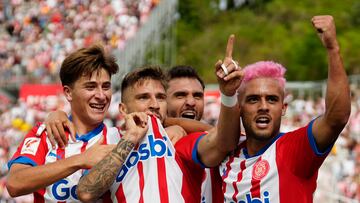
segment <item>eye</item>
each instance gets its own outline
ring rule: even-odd
[[[159,100],[166,100],[167,97],[166,94],[159,94],[155,97]]]
[[[142,95],[137,98],[140,100],[145,100],[149,98],[149,96],[147,95]]]
[[[193,97],[198,100],[199,100],[203,99],[204,95],[203,93],[197,93],[193,94]]]
[[[181,99],[186,97],[186,93],[184,92],[177,92],[174,94],[175,98],[180,99]]]
[[[89,90],[93,90],[97,87],[94,85],[88,84],[90,85],[86,85],[85,88],[85,89]]]
[[[279,101],[279,97],[275,96],[268,96],[267,99],[269,103],[275,103]]]
[[[249,96],[248,98],[247,96],[246,102],[251,103],[256,103],[259,99],[259,97],[255,96]]]
[[[108,90],[111,89],[111,83],[106,83],[105,84],[104,83],[102,87],[104,90]]]

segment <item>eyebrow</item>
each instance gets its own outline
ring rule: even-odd
[[[185,91],[177,91],[173,93],[175,94],[173,95],[177,95],[175,96],[180,95],[184,95],[189,94]]]
[[[147,93],[140,93],[135,95],[136,98],[144,96],[149,96],[149,93],[145,92]]]
[[[156,93],[156,96],[161,96],[166,98],[167,96],[167,94],[165,93]]]

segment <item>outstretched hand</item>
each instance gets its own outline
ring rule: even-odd
[[[221,93],[225,95],[230,96],[235,95],[235,94],[241,83],[242,78],[243,76],[243,72],[237,62],[233,60],[232,56],[235,37],[234,35],[230,35],[227,45],[225,57],[223,61],[219,60],[215,65],[215,70]]]
[[[315,29],[316,29],[320,39],[321,39],[322,43],[326,48],[330,50],[334,49],[338,49],[339,47],[336,37],[336,29],[334,20],[332,16],[328,15],[322,15],[318,16],[314,16],[311,21]]]

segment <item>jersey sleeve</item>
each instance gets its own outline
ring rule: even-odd
[[[176,153],[184,160],[188,162],[191,162],[197,165],[197,167],[205,168],[205,167],[199,159],[197,153],[197,147],[199,142],[202,137],[206,135],[206,132],[195,132],[197,133],[192,133],[180,139],[175,145]]]
[[[314,175],[318,170],[330,151],[331,151],[332,145],[328,147],[325,151],[321,152],[318,148],[316,144],[314,136],[312,132],[312,128],[314,120],[312,120],[307,126],[303,127],[291,132],[284,134],[279,140],[277,144],[277,163],[284,165],[284,168],[288,168],[296,175],[304,178],[308,178]]]
[[[24,138],[24,139],[18,147],[16,151],[11,159],[8,163],[8,168],[10,169],[13,164],[17,163],[34,166],[41,165],[45,164],[45,158],[48,151],[48,148],[46,140],[46,133],[44,132],[40,134],[42,135],[36,135],[37,132],[39,127],[40,127],[40,123],[37,124],[32,128]]]

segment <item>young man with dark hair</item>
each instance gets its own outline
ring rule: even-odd
[[[204,92],[205,86],[203,81],[195,69],[191,66],[183,65],[178,65],[180,66],[175,66],[168,70],[167,75],[168,87],[166,91],[167,95],[167,117],[179,117],[197,120],[201,121],[204,110]],[[205,169],[201,191],[201,201],[209,203],[215,201],[220,195],[216,184],[219,178],[217,174],[217,167],[210,169]]]
[[[26,194],[33,193],[35,202],[41,202],[78,201],[77,196],[75,192],[77,184],[84,171],[90,168],[109,153],[113,149],[114,145],[101,145],[107,143],[110,137],[119,136],[117,128],[107,129],[103,122],[106,113],[110,103],[112,93],[111,88],[111,75],[115,74],[118,70],[118,66],[113,57],[104,52],[103,47],[99,45],[95,45],[88,48],[83,48],[76,51],[66,57],[61,66],[60,72],[60,76],[65,96],[71,107],[71,118],[76,130],[76,140],[72,142],[65,148],[52,148],[50,141],[44,131],[40,136],[36,135],[39,128],[40,124],[36,125],[26,136],[11,160],[8,165],[10,169],[8,176],[7,188],[11,196],[18,196]],[[131,130],[127,131],[124,137],[138,136],[142,137],[148,128],[137,124],[133,121],[146,119],[146,115],[138,114],[126,115],[126,124]],[[68,136],[70,132],[66,132]]]
[[[202,117],[204,109],[204,90],[205,86],[203,81],[199,76],[194,68],[190,66],[180,65],[171,68],[167,73],[168,87],[166,91],[167,95],[167,105],[168,103],[167,115],[170,117],[181,117],[185,118],[194,119],[200,121]]]

